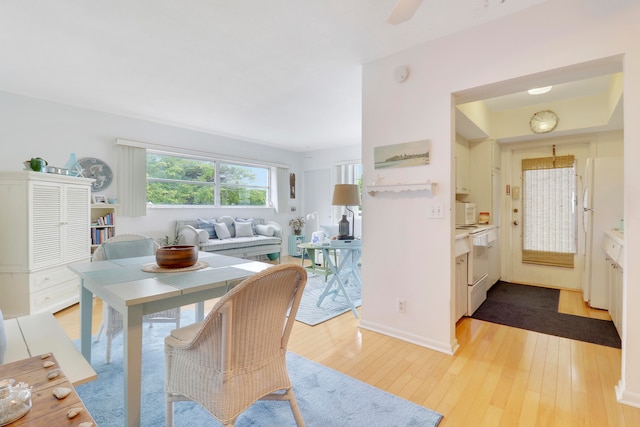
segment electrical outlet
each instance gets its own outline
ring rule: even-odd
[[[400,299],[398,299],[397,302],[397,309],[398,313],[405,313],[406,311],[406,300]]]

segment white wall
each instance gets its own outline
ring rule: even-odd
[[[0,158],[0,170],[23,170],[23,161],[36,157],[42,157],[54,166],[63,166],[73,151],[78,158],[93,157],[106,161],[114,173],[114,182],[101,194],[117,198],[117,173],[115,138],[121,138],[206,151],[241,158],[289,165],[298,178],[297,190],[302,188],[302,171],[299,166],[301,154],[285,150],[181,128],[58,104],[51,102],[0,92],[0,139],[4,153]],[[118,217],[117,233],[141,233],[157,238],[173,234],[176,219],[184,219],[225,215],[253,216],[278,221],[287,235],[291,232],[288,222],[292,215],[287,212],[277,213],[271,208],[252,208],[248,209],[222,208],[216,210],[203,208],[148,208],[146,217]],[[294,202],[302,206],[303,200],[299,191]]]
[[[431,165],[420,167],[386,170],[382,175],[386,183],[418,183],[430,179],[438,183],[435,196],[431,197],[425,192],[405,193],[389,193],[363,198],[364,223],[363,228],[363,301],[361,326],[379,331],[450,353],[456,350],[455,325],[451,308],[454,271],[452,242],[454,229],[450,210],[454,197],[452,95],[510,80],[567,67],[578,72],[603,63],[619,63],[624,72],[625,236],[626,257],[631,260],[640,258],[640,228],[635,228],[640,209],[640,188],[633,184],[640,179],[640,171],[635,166],[640,160],[640,124],[636,118],[640,116],[640,30],[640,3],[627,0],[604,2],[573,0],[550,0],[516,15],[465,32],[441,39],[365,65],[363,72],[363,163],[365,184],[373,181],[380,172],[373,169],[373,147],[428,138],[431,142]],[[618,389],[620,400],[640,407],[640,311],[625,309],[623,344],[623,373]],[[640,265],[628,262],[624,280],[626,308],[640,299],[640,287],[634,286],[640,276]],[[446,219],[427,219],[426,210],[435,201],[445,204]],[[393,79],[393,69],[404,64],[411,70],[409,79],[399,85]],[[406,314],[396,313],[397,298],[408,300]],[[545,16],[544,22],[539,21],[538,16]]]

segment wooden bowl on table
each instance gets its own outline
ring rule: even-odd
[[[157,249],[156,254],[156,261],[159,267],[166,268],[184,268],[193,266],[198,261],[198,250],[196,246],[192,245],[172,245],[170,246],[164,246]]]

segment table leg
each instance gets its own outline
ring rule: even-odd
[[[323,249],[323,254],[326,258],[327,262],[327,267],[331,270],[332,275],[323,292],[318,299],[317,306],[320,307],[325,297],[331,294],[333,295],[333,301],[341,292],[349,304],[355,317],[358,318],[359,316],[355,306],[352,300],[345,289],[341,274],[341,273],[347,265],[351,265],[351,270],[350,274],[354,274],[354,279],[360,286],[360,281],[358,276],[352,265],[353,264],[353,259],[352,257],[354,250],[350,249],[346,249],[346,254],[340,262],[337,261],[337,256],[334,260],[330,256],[329,249]],[[334,249],[334,257],[336,253]],[[335,283],[335,290],[333,288]]]
[[[340,273],[344,272],[345,268],[349,270],[346,278],[350,279],[352,275],[358,286],[360,285],[354,265],[354,255],[357,250],[347,249],[337,268],[338,273],[336,279],[338,286],[333,297],[334,301],[340,290],[348,302],[355,317],[358,318],[359,316],[354,303],[346,290],[345,285]]]
[[[80,304],[80,342],[81,352],[87,361],[91,362],[91,343],[93,300],[93,293],[84,287],[83,279],[81,279]]]
[[[142,305],[128,306],[123,315],[123,328],[124,358],[123,362],[124,372],[124,403],[125,425],[132,427],[136,426],[140,426],[141,418],[141,376],[142,354]]]
[[[195,321],[198,322],[202,322],[204,318],[204,301],[200,301],[196,303],[196,307],[195,316],[196,316]]]

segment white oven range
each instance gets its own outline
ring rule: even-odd
[[[494,245],[497,238],[497,234],[494,226],[479,226],[478,228],[470,230],[469,235],[470,243],[470,247],[467,276],[468,280],[467,316],[471,316],[486,299],[488,284],[489,260],[489,249]]]

